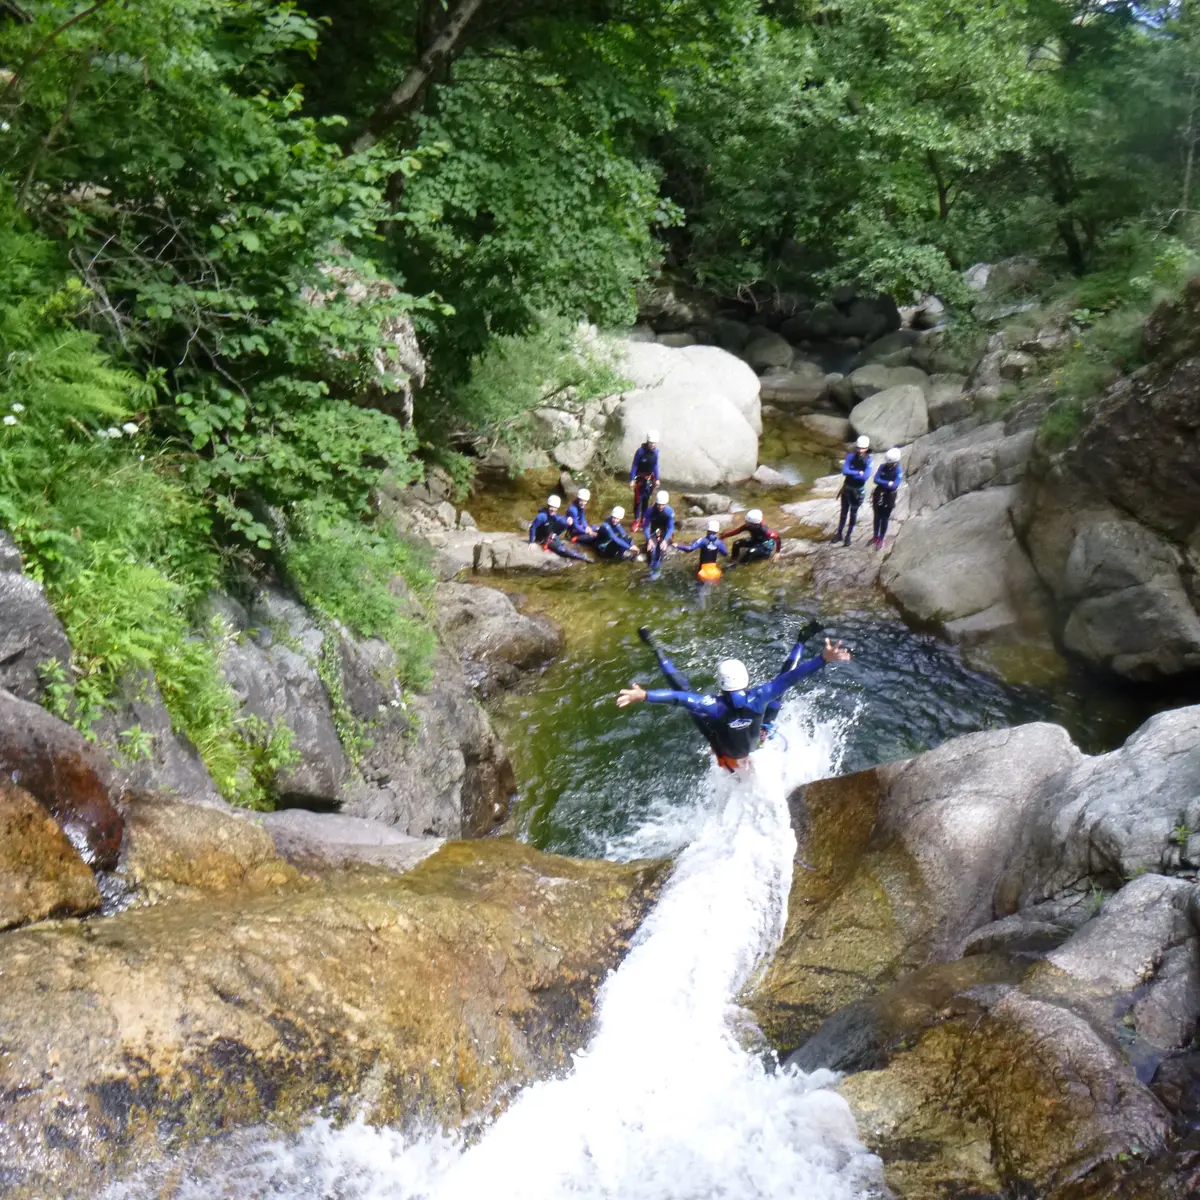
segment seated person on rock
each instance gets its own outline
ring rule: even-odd
[[[778,554],[782,543],[780,536],[764,524],[762,510],[753,509],[748,512],[744,523],[726,532],[724,536],[728,539],[743,534],[747,535],[732,545],[731,559],[733,564],[772,559]]]
[[[586,488],[579,488],[575,500],[567,509],[567,522],[570,532],[571,541],[585,545],[594,545],[597,533],[596,528],[590,525],[586,512],[587,505],[591,498],[590,490]]]
[[[619,505],[612,509],[611,517],[601,525],[597,533],[593,548],[600,557],[607,559],[617,559],[629,557],[640,558],[637,550],[621,523],[625,515],[625,510]]]
[[[675,518],[673,509],[669,505],[669,492],[660,489],[655,496],[655,503],[647,510],[645,521],[646,552],[649,560],[651,577],[656,578],[661,571],[662,561],[667,547],[674,545]]]
[[[872,496],[874,515],[873,544],[876,550],[882,549],[887,533],[889,521],[896,502],[898,490],[903,480],[903,473],[901,465],[901,449],[894,447],[887,452],[885,460],[876,471],[874,477],[875,486]]]
[[[557,495],[550,495],[546,506],[539,510],[530,526],[529,535],[529,543],[540,545],[545,551],[554,553],[562,557],[587,562],[587,556],[572,547],[562,539],[562,535],[568,531],[567,519],[560,514],[561,500]]]
[[[630,475],[630,481],[633,492],[633,532],[637,533],[643,526],[646,509],[649,507],[651,498],[659,483],[659,452],[657,448],[658,432],[650,429],[646,434],[644,443],[637,448],[633,458]]]
[[[707,740],[720,766],[731,772],[747,764],[751,754],[761,743],[761,734],[767,710],[793,686],[822,668],[826,662],[845,662],[851,660],[850,652],[827,640],[822,655],[795,664],[769,681],[751,689],[747,668],[737,659],[723,660],[717,667],[718,696],[704,695],[691,691],[687,678],[680,673],[657,644],[648,628],[642,627],[638,634],[654,651],[661,671],[672,686],[670,690],[647,690],[636,684],[619,692],[616,703],[621,708],[643,702],[684,707]],[[793,652],[797,659],[804,646],[801,638]]]
[[[718,561],[720,557],[727,556],[728,552],[720,536],[720,525],[719,520],[713,519],[708,522],[706,533],[690,544],[681,546],[680,550],[686,553],[700,551],[700,564],[697,577],[704,582],[714,582],[721,577],[721,569]]]
[[[856,523],[859,509],[864,499],[866,485],[871,476],[872,460],[869,453],[870,441],[869,436],[863,435],[857,439],[855,449],[846,455],[842,466],[843,483],[840,495],[841,503],[839,525],[833,541],[842,541],[844,532],[844,546],[850,546],[852,533]]]

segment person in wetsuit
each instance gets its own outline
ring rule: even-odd
[[[557,495],[551,495],[548,499],[546,506],[539,510],[530,526],[529,535],[529,543],[540,545],[545,551],[554,553],[562,557],[585,562],[589,561],[586,555],[575,549],[562,539],[562,535],[568,531],[569,527],[566,518],[560,514],[561,500]]]
[[[674,543],[675,519],[674,511],[669,504],[669,492],[660,489],[655,496],[655,503],[646,511],[645,522],[646,551],[649,561],[651,578],[658,578],[666,548]]]
[[[765,714],[770,705],[801,680],[821,669],[826,662],[846,662],[852,658],[849,651],[827,639],[822,655],[800,662],[767,682],[750,689],[748,673],[743,663],[734,659],[723,660],[717,667],[718,696],[702,695],[691,691],[688,681],[675,667],[655,642],[649,630],[643,627],[638,634],[654,651],[660,668],[673,688],[649,691],[637,684],[619,692],[616,702],[620,708],[643,702],[675,705],[685,708],[707,740],[720,766],[731,772],[744,765],[759,744]]]
[[[869,452],[870,438],[865,435],[858,437],[855,449],[846,455],[842,468],[843,484],[840,494],[841,505],[838,529],[833,541],[842,541],[844,532],[844,545],[849,548],[858,513],[864,498],[866,485],[870,477],[872,462]]]
[[[752,509],[747,514],[743,524],[726,532],[725,537],[730,538],[743,534],[747,535],[732,545],[731,559],[734,564],[771,559],[777,554],[782,545],[780,536],[764,524],[762,510]]]
[[[571,541],[583,545],[594,545],[598,531],[590,525],[586,512],[586,507],[591,497],[590,489],[580,488],[577,493],[575,501],[567,508],[567,523],[569,527]]]
[[[717,567],[719,557],[727,556],[728,552],[720,536],[720,522],[715,519],[708,521],[707,531],[703,536],[690,544],[678,548],[685,553],[700,551],[700,569],[698,574],[702,581],[705,577],[705,567]],[[715,574],[719,578],[719,568]]]
[[[632,529],[635,534],[642,529],[646,511],[650,504],[651,497],[659,484],[659,452],[657,448],[658,434],[656,430],[648,430],[643,444],[638,447],[633,458],[630,475],[630,481],[633,492],[633,512],[634,518]]]
[[[882,549],[887,532],[889,521],[896,502],[898,490],[903,480],[903,473],[901,465],[901,450],[894,447],[887,452],[885,462],[876,470],[874,478],[875,487],[872,496],[874,515],[873,544],[876,550]]]
[[[600,557],[607,559],[618,559],[626,557],[637,557],[637,550],[621,523],[625,515],[625,510],[617,505],[612,511],[610,518],[602,524],[597,532],[593,548]]]

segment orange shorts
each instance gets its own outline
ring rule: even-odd
[[[732,773],[736,771],[740,768],[749,764],[749,758],[739,759],[726,756],[717,755],[716,759],[719,766]]]
[[[705,582],[714,582],[719,581],[722,576],[722,570],[716,563],[709,563],[701,566],[698,572],[698,579]]]

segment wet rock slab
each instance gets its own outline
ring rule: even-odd
[[[406,875],[329,875],[301,887],[211,896],[206,903],[166,903],[83,924],[65,924],[6,934],[0,965],[0,1131],[0,1178],[11,1196],[94,1196],[113,1175],[199,1137],[268,1121],[285,1128],[319,1111],[400,1125],[426,1117],[450,1126],[489,1112],[510,1086],[560,1070],[586,1035],[596,988],[621,955],[650,902],[663,869],[660,863],[611,864],[554,858],[512,842],[450,843]]]

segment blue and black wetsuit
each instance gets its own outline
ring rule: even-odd
[[[633,543],[620,523],[611,518],[602,524],[597,532],[593,548],[600,557],[615,559],[623,557],[633,549]]]
[[[661,669],[673,689],[647,691],[647,702],[684,707],[708,741],[721,766],[732,771],[758,747],[766,713],[793,686],[824,667],[824,658],[820,656],[800,662],[804,644],[799,642],[788,659],[796,661],[772,680],[745,691],[721,693],[715,697],[691,692],[688,681],[657,646],[653,647]]]
[[[646,532],[646,547],[649,559],[651,573],[656,575],[660,569],[666,545],[672,540],[675,529],[675,518],[672,506],[655,504],[647,510],[645,522]]]
[[[536,544],[562,557],[588,562],[587,556],[578,551],[562,540],[562,536],[569,528],[566,518],[556,512],[552,512],[544,506],[537,514],[530,526],[529,535],[529,544]]]
[[[634,530],[638,529],[644,518],[652,496],[659,482],[659,450],[643,443],[636,450],[633,458],[629,480],[634,484],[633,512]]]
[[[875,488],[872,495],[872,501],[874,512],[874,539],[877,546],[882,545],[887,533],[889,521],[896,502],[898,490],[903,480],[902,464],[885,461],[877,470],[874,477]]]
[[[844,532],[844,544],[848,546],[856,523],[858,512],[865,495],[865,488],[871,472],[872,461],[871,456],[855,450],[846,455],[842,470],[844,481],[840,495],[841,505],[839,524],[834,540],[841,540]]]
[[[689,545],[678,547],[684,552],[700,551],[700,566],[716,563],[721,556],[726,556],[728,552],[720,536],[713,533],[707,533]]]
[[[567,522],[570,527],[570,535],[572,541],[586,545],[594,545],[596,538],[597,530],[591,526],[587,519],[586,512],[586,504],[577,500],[569,506],[567,513]]]

